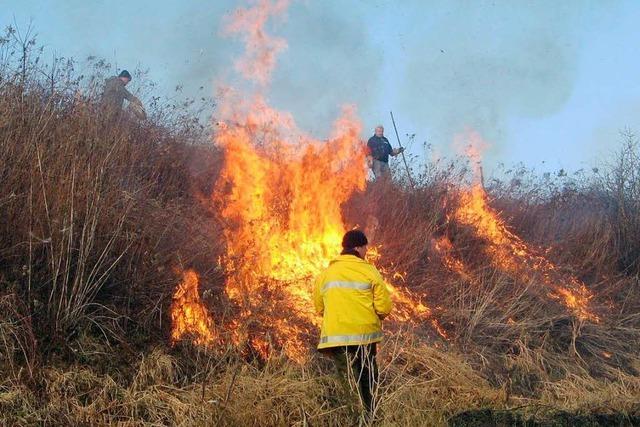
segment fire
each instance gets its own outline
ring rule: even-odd
[[[397,271],[392,267],[389,269],[378,266],[379,270],[385,279],[392,298],[394,302],[394,309],[389,318],[400,322],[419,323],[428,320],[432,314],[432,310],[413,295],[406,289],[397,287],[392,284],[393,281],[405,281],[406,273]],[[381,257],[380,246],[371,246],[367,253],[367,261],[375,265],[378,264]]]
[[[456,273],[466,281],[466,282],[475,283],[475,279],[461,260],[452,255],[453,248],[453,244],[447,236],[443,236],[438,239],[434,240],[434,246],[436,251],[441,255],[443,264],[450,270]]]
[[[223,223],[226,253],[219,259],[226,272],[225,293],[234,311],[219,327],[226,330],[233,344],[266,357],[272,349],[280,349],[293,360],[302,361],[309,355],[309,347],[316,342],[320,319],[313,310],[312,295],[313,278],[339,253],[342,237],[347,228],[342,219],[341,206],[366,185],[365,146],[360,140],[361,127],[353,107],[344,107],[329,139],[324,141],[312,137],[299,130],[292,115],[271,107],[267,102],[265,92],[279,52],[286,48],[286,42],[267,33],[264,28],[268,20],[285,14],[289,1],[257,0],[250,9],[240,8],[229,17],[225,29],[227,34],[239,36],[245,44],[245,53],[235,65],[242,77],[255,84],[253,93],[239,93],[226,86],[220,95],[218,128],[214,136],[215,143],[224,151],[224,164],[212,200]],[[211,332],[212,321],[197,299],[197,277],[190,271],[176,293],[172,315],[174,322],[173,341],[181,337],[188,331],[199,337],[197,343],[208,344],[216,339]],[[430,318],[431,310],[406,290],[391,287],[397,306],[394,320],[416,322]],[[404,279],[404,273],[392,270],[384,273],[389,278]]]
[[[342,206],[366,186],[365,145],[360,141],[361,127],[354,107],[344,107],[327,141],[312,137],[299,129],[292,114],[272,108],[267,101],[266,87],[277,62],[277,54],[286,48],[286,41],[268,34],[265,29],[267,21],[285,14],[289,0],[255,0],[251,8],[240,8],[228,18],[225,33],[242,38],[246,51],[234,67],[246,81],[242,93],[226,86],[219,94],[218,125],[213,140],[224,152],[224,162],[212,201],[222,223],[226,251],[219,261],[226,271],[225,290],[229,310],[217,320],[217,331],[225,331],[223,338],[215,333],[213,318],[199,299],[197,274],[190,270],[183,273],[183,279],[176,291],[171,309],[173,343],[189,335],[196,344],[209,346],[229,341],[239,348],[266,358],[272,350],[280,350],[293,360],[304,361],[317,338],[320,319],[313,310],[312,297],[313,278],[339,253],[342,236],[347,229],[342,217]],[[490,242],[488,251],[496,265],[510,273],[532,278],[531,271],[541,274],[553,297],[559,299],[581,318],[596,319],[588,310],[589,294],[584,285],[572,277],[559,284],[563,277],[553,265],[509,231],[496,213],[489,208],[481,186],[475,186],[471,191],[462,194],[460,205],[455,215],[456,220],[475,229],[478,235]],[[380,267],[381,247],[372,247],[368,259],[378,266],[389,285],[395,307],[390,318],[392,324],[429,325],[443,337],[448,337],[421,296],[400,285],[408,275],[393,266]],[[443,253],[446,266],[464,277],[472,277],[462,262],[453,256],[451,242],[444,238],[436,242],[436,247]],[[481,138],[473,134],[474,156],[479,156]]]
[[[400,281],[405,283],[406,272],[397,271],[393,266],[386,268],[378,266],[379,270],[384,277],[394,303],[394,309],[389,318],[397,324],[403,324],[418,325],[427,323],[431,325],[434,331],[444,339],[448,339],[448,335],[437,319],[433,317],[433,310],[422,302],[424,298],[411,292],[406,288],[401,288],[392,284]],[[378,264],[381,257],[380,246],[372,246],[367,253],[367,260],[375,265]]]
[[[336,136],[326,144],[309,137],[292,141],[278,129],[276,121],[261,122],[258,126],[248,120],[225,127],[216,136],[216,141],[225,153],[225,162],[221,175],[222,191],[216,195],[223,208],[221,214],[230,226],[225,231],[227,246],[227,268],[243,278],[267,276],[272,279],[284,281],[317,274],[339,247],[345,229],[341,216],[341,205],[348,200],[353,192],[365,188],[364,152],[359,141],[360,126],[353,117],[353,111],[347,109],[344,116],[336,123]],[[231,291],[240,284],[241,280],[231,285]]]
[[[225,229],[227,253],[222,261],[228,273],[226,295],[240,307],[239,325],[254,324],[253,338],[248,331],[239,334],[238,344],[248,340],[252,347],[265,356],[270,347],[282,348],[293,360],[304,360],[308,352],[308,342],[315,336],[320,318],[313,312],[312,295],[313,280],[339,252],[342,236],[347,229],[342,219],[341,207],[355,191],[365,189],[364,151],[358,138],[360,127],[348,109],[336,125],[336,136],[326,144],[308,137],[291,142],[277,127],[277,121],[262,122],[259,127],[247,122],[238,122],[222,127],[215,140],[225,151],[225,161],[216,201],[222,207],[221,215],[227,225]],[[431,310],[417,298],[405,289],[389,285],[395,305],[392,321],[416,323],[431,320]],[[403,280],[406,274],[392,269],[381,271],[387,280]],[[369,260],[375,263],[380,257],[377,247],[370,250]]]
[[[292,129],[278,118],[285,116],[258,102],[251,115],[221,128],[216,137],[216,142],[225,152],[225,161],[219,183],[220,190],[215,197],[226,226],[224,232],[227,250],[222,262],[228,273],[225,291],[228,297],[240,307],[240,324],[254,323],[261,331],[251,339],[252,346],[262,353],[268,348],[267,340],[296,360],[303,359],[308,341],[318,320],[313,308],[311,294],[312,278],[321,271],[338,251],[345,228],[341,215],[341,206],[355,191],[363,189],[365,184],[364,153],[358,138],[360,127],[351,109],[345,109],[343,117],[335,123],[335,136],[327,143],[299,135],[293,141],[284,129]]]
[[[209,345],[214,342],[215,336],[213,329],[213,322],[206,308],[202,303],[198,292],[199,282],[197,274],[192,270],[187,270],[182,273],[182,280],[177,289],[174,295],[170,311],[173,326],[171,336],[171,340],[174,344],[184,336],[192,336],[194,344],[201,345]]]
[[[264,29],[266,22],[273,17],[282,17],[289,5],[289,0],[280,0],[273,2],[266,0],[259,0],[255,7],[247,8],[239,7],[228,19],[223,32],[227,35],[238,35],[243,41],[245,45],[244,55],[235,62],[235,69],[246,78],[262,85],[266,85],[276,64],[277,55],[287,47],[286,40],[269,35]]]
[[[552,263],[508,229],[497,213],[488,206],[486,194],[480,184],[476,184],[468,191],[461,193],[460,203],[455,213],[455,218],[461,223],[473,228],[479,237],[486,239],[489,243],[487,250],[494,264],[504,271],[527,280],[538,278],[549,290],[549,296],[560,301],[579,318],[597,321],[598,317],[589,310],[589,302],[592,296],[585,284],[573,276],[561,273]]]
[[[473,130],[469,130],[455,137],[454,146],[470,159],[475,183],[469,190],[460,191],[459,202],[452,219],[473,229],[476,235],[488,242],[486,251],[495,266],[511,275],[530,281],[535,279],[541,281],[544,286],[549,289],[548,295],[552,298],[560,301],[580,319],[599,321],[598,316],[591,312],[588,305],[593,296],[584,284],[574,276],[560,272],[555,265],[543,256],[540,251],[530,246],[509,230],[497,212],[491,209],[487,202],[487,196],[484,190],[481,163],[482,153],[488,148],[488,144],[483,140],[479,133]],[[453,245],[446,235],[434,241],[435,250],[439,253],[445,266],[462,277],[466,282],[477,283],[461,260],[452,255]]]

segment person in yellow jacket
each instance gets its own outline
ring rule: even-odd
[[[358,385],[359,395],[368,413],[373,413],[376,385],[378,378],[376,359],[376,344],[382,340],[381,320],[391,312],[392,304],[387,286],[378,270],[364,259],[367,249],[368,242],[365,234],[359,230],[350,230],[344,236],[342,242],[343,250],[316,279],[314,286],[314,302],[317,313],[323,316],[320,338],[318,349],[333,356],[340,371],[353,372]]]

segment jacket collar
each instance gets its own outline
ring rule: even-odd
[[[367,263],[367,261],[362,259],[357,256],[349,254],[342,254],[334,258],[331,262],[330,260],[330,264],[332,264],[336,262],[344,262],[363,263]]]
[[[340,255],[353,255],[357,257],[362,258],[358,252],[357,253],[356,249],[343,249]]]

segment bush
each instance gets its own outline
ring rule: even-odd
[[[13,318],[29,320],[19,322],[27,328],[20,341],[31,337],[25,348],[37,347],[37,351],[23,351],[25,357],[48,356],[51,351],[69,353],[69,339],[88,328],[114,342],[133,343],[132,336],[151,337],[166,333],[166,311],[177,279],[171,267],[183,264],[206,265],[218,252],[218,240],[198,199],[200,190],[207,191],[201,172],[205,168],[207,178],[217,171],[220,156],[204,138],[207,130],[195,119],[158,108],[151,111],[151,121],[139,122],[126,114],[118,120],[103,118],[93,86],[97,79],[91,77],[84,88],[82,78],[74,77],[72,61],[60,68],[56,62],[49,71],[38,66],[39,57],[31,57],[36,41],[19,38],[15,30],[10,29],[0,43],[0,117],[0,206],[3,212],[0,227],[0,279],[2,296],[17,302],[12,306]],[[14,51],[22,52],[21,61],[11,57]]]

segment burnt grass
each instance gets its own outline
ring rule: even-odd
[[[149,119],[141,122],[126,113],[116,122],[105,119],[96,102],[105,64],[94,60],[91,77],[80,76],[70,61],[48,70],[37,61],[37,47],[6,33],[0,47],[0,127],[0,409],[2,424],[139,424],[304,425],[336,425],[352,422],[359,408],[340,393],[325,360],[312,351],[314,337],[310,337],[311,360],[303,367],[284,359],[276,347],[265,361],[250,346],[198,348],[186,341],[169,346],[170,320],[168,311],[181,269],[192,268],[200,275],[202,300],[218,317],[231,316],[239,309],[224,297],[224,274],[215,261],[225,251],[218,208],[212,197],[224,155],[210,141],[212,131],[193,102],[166,105],[151,96],[147,100]],[[617,151],[596,172],[542,174],[518,166],[485,183],[489,204],[514,232],[559,268],[583,281],[594,295],[589,304],[601,321],[580,320],[542,290],[534,275],[526,280],[498,269],[487,254],[488,243],[451,218],[462,194],[473,178],[465,159],[440,160],[426,164],[410,160],[414,188],[395,164],[393,183],[371,183],[342,207],[346,226],[363,226],[370,216],[378,220],[375,241],[381,246],[381,265],[408,273],[402,286],[423,297],[449,338],[443,340],[429,324],[413,325],[411,333],[395,333],[381,352],[384,396],[379,422],[384,425],[521,426],[640,425],[640,162],[637,138],[627,131]],[[447,269],[433,243],[444,235],[452,241],[452,253],[469,269],[465,278]]]

